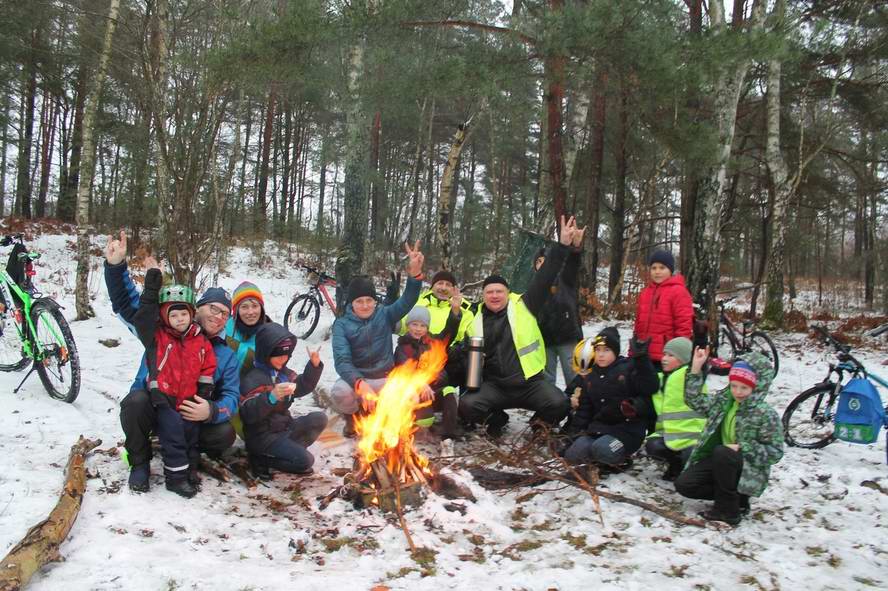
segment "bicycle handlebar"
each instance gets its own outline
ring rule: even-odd
[[[8,246],[12,244],[16,241],[23,243],[23,238],[24,238],[23,234],[16,234],[14,235],[5,235],[0,242],[0,246]]]
[[[825,343],[831,345],[837,352],[838,359],[842,362],[851,362],[865,374],[868,373],[864,365],[851,354],[851,347],[842,343],[832,336],[826,328],[822,325],[812,325],[813,330],[823,337]]]
[[[335,278],[318,269],[309,266],[302,263],[301,267],[306,270],[319,276],[321,280],[327,280],[335,282]]]

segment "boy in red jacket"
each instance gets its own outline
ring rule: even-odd
[[[148,380],[151,402],[157,416],[157,434],[160,441],[167,489],[186,498],[192,498],[197,492],[196,467],[200,457],[197,445],[199,423],[186,420],[177,412],[182,402],[196,395],[209,399],[213,389],[213,377],[216,367],[216,358],[211,344],[194,321],[195,312],[193,291],[185,285],[173,285],[161,289],[162,275],[159,268],[149,268],[146,274],[140,305],[133,319],[137,333],[146,350],[146,361],[149,373]]]
[[[634,328],[634,337],[639,340],[650,339],[649,356],[655,367],[659,371],[665,344],[672,339],[678,337],[693,338],[693,323],[694,315],[692,298],[685,285],[684,278],[679,274],[675,274],[675,260],[670,252],[663,250],[656,250],[649,259],[650,282],[639,295]]]

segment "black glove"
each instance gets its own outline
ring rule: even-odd
[[[593,418],[593,422],[600,422],[606,424],[616,424],[624,422],[625,418],[619,403],[612,403],[601,409]]]
[[[149,393],[151,405],[156,409],[157,409],[163,406],[171,407],[172,405],[169,397],[158,389],[156,388],[152,388]]]
[[[638,339],[634,334],[630,342],[631,356],[633,358],[640,358],[648,355],[648,351],[651,340],[650,338],[642,340]]]

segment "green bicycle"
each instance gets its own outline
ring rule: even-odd
[[[36,371],[46,389],[53,398],[70,403],[78,396],[80,388],[80,365],[75,342],[69,326],[61,311],[61,306],[50,297],[44,297],[34,287],[32,279],[34,275],[33,262],[40,258],[40,254],[28,251],[24,244],[22,235],[7,236],[0,239],[0,246],[13,246],[5,271],[0,269],[0,371],[9,372],[22,370],[31,363],[31,368],[12,393],[17,393],[31,374]]]

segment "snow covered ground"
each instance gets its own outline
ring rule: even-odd
[[[395,589],[851,589],[888,588],[888,468],[885,463],[885,434],[871,447],[837,443],[818,451],[787,449],[764,496],[754,501],[751,517],[730,532],[682,526],[632,506],[602,500],[605,528],[600,525],[587,492],[550,485],[497,494],[482,489],[457,464],[452,467],[471,488],[478,502],[465,502],[465,515],[447,509],[448,502],[433,495],[406,516],[417,544],[431,550],[422,562],[412,559],[396,521],[375,511],[358,511],[339,499],[320,512],[317,499],[342,481],[330,470],[350,466],[351,443],[317,450],[316,475],[302,479],[279,475],[268,485],[249,490],[238,480],[223,484],[205,475],[201,494],[188,501],[164,490],[158,458],[153,463],[152,492],[136,496],[126,489],[127,469],[115,452],[123,444],[117,405],[127,390],[140,355],[140,345],[111,313],[97,258],[97,270],[91,282],[97,318],[72,324],[83,367],[83,387],[72,406],[49,399],[35,375],[17,395],[10,393],[23,374],[0,374],[4,406],[0,422],[0,551],[7,552],[56,502],[69,449],[80,434],[104,441],[86,463],[91,477],[79,517],[61,551],[65,560],[43,570],[33,581],[30,589],[215,589],[371,589],[375,584]],[[830,353],[798,334],[778,337],[782,367],[770,399],[779,413],[799,391],[822,379]],[[271,318],[280,319],[292,293],[305,287],[301,271],[278,264],[255,267],[247,250],[234,250],[219,283],[230,290],[247,277],[263,289]],[[707,504],[680,498],[660,476],[663,468],[641,457],[627,473],[606,477],[606,489],[694,515]],[[30,243],[44,255],[38,267],[37,285],[65,305],[68,318],[73,317],[73,237],[44,234]],[[319,346],[327,367],[320,387],[329,388],[335,378],[328,335],[331,318],[326,310],[309,345]],[[884,353],[863,350],[860,357],[878,372]],[[476,439],[456,444],[456,454],[470,454],[484,446]],[[307,358],[301,346],[290,366],[300,371]],[[513,420],[508,436],[517,437],[523,419]],[[299,413],[312,408],[309,396],[295,405]],[[108,349],[99,339],[120,339],[120,346]],[[601,323],[585,326],[587,335],[600,330]],[[630,330],[622,328],[625,346]]]

